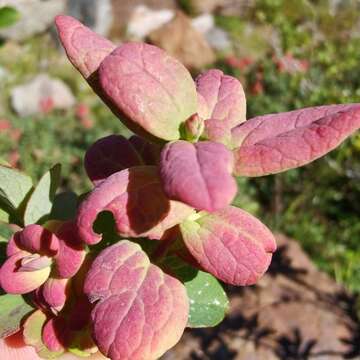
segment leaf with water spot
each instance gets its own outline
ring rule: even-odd
[[[165,260],[165,267],[169,268],[171,272],[175,274],[179,280],[183,282],[187,291],[190,304],[190,308],[187,326],[192,328],[213,327],[220,323],[224,318],[229,307],[229,302],[226,294],[222,286],[216,278],[210,274],[194,268],[176,257],[170,257]]]

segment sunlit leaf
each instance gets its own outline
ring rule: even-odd
[[[96,343],[103,354],[113,359],[130,359],[134,360],[149,359],[156,359],[178,342],[185,328],[188,317],[189,306],[185,287],[176,279],[162,272],[160,268],[151,264],[148,258],[138,245],[125,240],[107,248],[100,253],[91,266],[86,279],[84,290],[92,302],[96,303],[92,312],[93,334]]]
[[[34,224],[41,221],[42,222],[46,221],[50,214],[52,209],[56,191],[60,183],[61,165],[56,165],[43,175],[30,197],[25,209],[24,217],[24,221],[25,225]]]
[[[33,307],[28,304],[21,295],[16,295],[6,294],[0,296],[0,338],[6,337],[16,332],[20,329],[21,322],[24,316],[33,310]]]

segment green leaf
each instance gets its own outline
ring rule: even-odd
[[[198,270],[175,257],[171,257],[165,260],[166,264],[185,285],[189,299],[190,305],[190,310],[188,322],[188,327],[197,328],[217,326],[224,318],[229,306],[229,302],[227,296],[218,280],[210,274]]]
[[[8,223],[9,221],[9,216],[8,212],[7,212],[1,208],[0,209],[0,222],[4,222]]]
[[[5,204],[12,209],[17,210],[28,194],[32,188],[33,184],[32,179],[28,176],[15,169],[6,166],[0,165],[0,202]]]
[[[224,318],[229,306],[229,302],[227,296],[218,280],[213,276],[211,274],[199,271],[196,277],[189,282],[185,282],[185,286],[187,290],[190,301],[189,327],[206,327],[215,326],[221,322]]]
[[[43,175],[30,197],[25,209],[24,218],[24,224],[26,225],[33,224],[46,221],[50,214],[52,209],[56,191],[60,183],[61,166],[57,164],[47,172]]]
[[[16,295],[6,294],[0,296],[0,338],[6,337],[18,331],[20,327],[20,324],[24,316],[34,309],[27,303],[21,295]]]
[[[61,194],[56,195],[54,199],[50,217],[52,219],[66,221],[75,218],[77,210],[78,200],[77,196],[74,192],[68,191],[70,192],[59,193]]]
[[[2,6],[4,7],[0,7],[0,28],[3,28],[8,27],[12,25],[17,22],[20,18],[20,14],[15,8],[8,6]]]

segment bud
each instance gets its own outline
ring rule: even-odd
[[[204,119],[203,119],[196,113],[187,119],[184,125],[185,133],[185,139],[191,142],[197,142],[202,134],[204,130]]]

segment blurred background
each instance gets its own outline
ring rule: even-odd
[[[74,16],[99,33],[119,44],[127,40],[146,41],[163,48],[184,63],[195,76],[205,69],[216,67],[240,79],[247,95],[248,117],[321,104],[360,102],[360,0],[63,0],[0,0],[0,157],[37,179],[57,161],[63,165],[63,189],[71,189],[79,194],[91,189],[82,166],[84,152],[96,139],[112,133],[130,134],[93,93],[83,79],[71,66],[60,47],[53,28],[54,16],[63,12]],[[189,331],[177,347],[165,355],[165,359],[360,359],[360,220],[360,131],[332,153],[306,167],[273,176],[254,179],[238,178],[239,190],[235,204],[258,216],[278,234],[279,248],[269,272],[257,286],[244,289],[229,288],[232,309],[225,321],[214,329]]]

